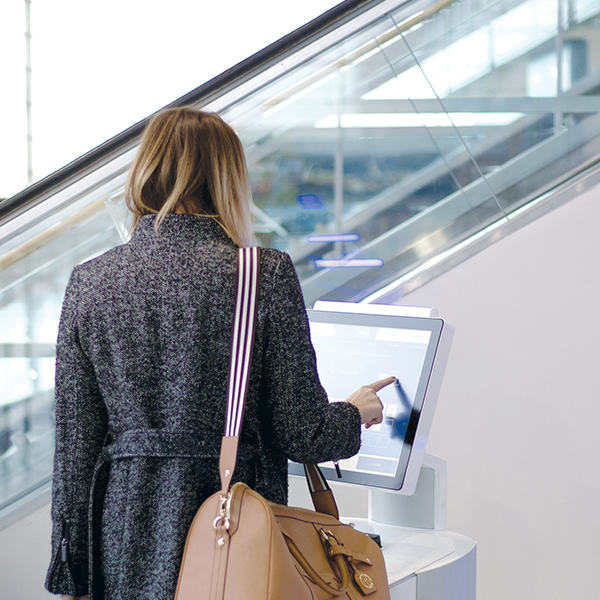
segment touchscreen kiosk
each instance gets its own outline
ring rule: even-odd
[[[356,456],[339,462],[340,480],[332,462],[320,465],[326,477],[331,480],[397,490],[410,495],[415,488],[454,329],[439,318],[337,312],[308,310],[312,340],[316,353],[319,376],[331,402],[343,401],[361,386],[389,376],[396,376],[396,382],[377,393],[383,404],[383,422],[367,429],[363,426],[361,448]],[[290,474],[303,474],[302,466],[290,462]]]

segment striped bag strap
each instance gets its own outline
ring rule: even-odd
[[[246,397],[249,381],[257,307],[260,252],[258,247],[240,248],[238,254],[238,278],[232,335],[225,428],[221,449],[220,460],[221,492],[223,498],[227,497],[237,458],[237,453]],[[304,468],[315,510],[339,518],[338,509],[332,491],[317,465],[306,464]]]
[[[257,306],[260,254],[258,246],[251,248],[240,248],[238,252],[238,276],[235,307],[231,340],[231,347],[225,429],[221,447],[220,462],[221,488],[223,493],[227,493],[235,467],[240,433],[243,419],[245,401],[248,388],[253,346]]]

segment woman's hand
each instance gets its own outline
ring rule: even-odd
[[[346,402],[352,403],[359,409],[361,417],[361,423],[366,425],[367,428],[374,424],[381,423],[383,418],[382,410],[383,406],[377,394],[383,388],[393,383],[397,379],[394,377],[388,377],[368,385],[363,386],[346,399]]]

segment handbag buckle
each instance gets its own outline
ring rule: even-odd
[[[228,492],[226,496],[220,495],[220,504],[219,515],[215,519],[213,523],[214,528],[217,529],[221,525],[228,531],[230,527],[230,519],[231,497],[231,492]]]
[[[334,542],[337,546],[338,542],[338,541],[332,531],[321,528],[319,532],[322,538],[322,540],[331,546]],[[332,542],[331,540],[333,540],[333,543]]]

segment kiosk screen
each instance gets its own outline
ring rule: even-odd
[[[311,338],[316,351],[319,376],[331,402],[343,401],[361,386],[389,376],[396,376],[396,382],[380,391],[379,396],[384,406],[382,423],[362,430],[361,451],[355,456],[339,463],[343,481],[396,489],[401,488],[421,418],[429,384],[444,323],[442,319],[309,311]],[[331,462],[321,465],[328,479],[337,479]]]

